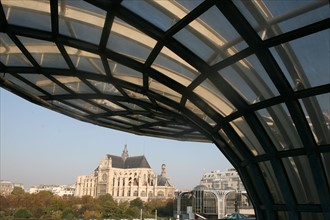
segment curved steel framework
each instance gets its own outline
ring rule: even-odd
[[[0,0],[0,54],[0,86],[39,105],[81,120],[102,126],[138,134],[182,140],[213,142],[226,156],[239,172],[254,205],[258,219],[330,219],[330,113],[329,33],[330,19],[329,4],[328,0],[290,1],[231,1],[227,0],[185,1],[122,1],[100,0],[73,1],[67,0]]]

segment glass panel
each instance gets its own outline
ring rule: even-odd
[[[254,29],[258,32],[260,36],[264,39],[286,32],[290,31],[315,22],[325,19],[329,17],[328,2],[326,1],[288,1],[241,1],[235,0],[234,2],[244,16],[249,22]]]
[[[178,93],[170,88],[162,84],[155,80],[151,79],[149,79],[149,86],[150,90],[155,92],[161,95],[178,103],[180,102],[182,95]]]
[[[156,44],[156,41],[150,37],[124,22],[118,19],[115,19],[114,23],[113,23],[109,39],[108,38],[107,48],[114,51],[130,57],[139,61],[145,61]]]
[[[123,89],[130,98],[134,99],[138,99],[138,100],[146,102],[151,103],[149,99],[146,95],[136,92],[132,91],[133,90]]]
[[[197,70],[166,47],[163,47],[163,48],[157,57],[152,65],[153,68],[161,72],[165,75],[175,80],[185,86],[187,86],[192,81],[200,74]]]
[[[231,25],[218,9],[216,6],[213,6],[199,17],[199,18],[193,21],[186,27],[177,33],[174,37],[175,38],[206,62],[212,65],[213,64],[220,61],[225,58],[234,55],[239,50],[247,47],[247,44],[239,36],[235,29]],[[234,47],[237,43],[240,48]]]
[[[262,162],[258,163],[259,167],[267,185],[270,193],[271,193],[274,203],[279,204],[283,204],[284,202],[282,194],[276,177],[272,166],[270,162],[268,161],[264,162]]]
[[[70,103],[75,106],[81,109],[87,109],[85,110],[94,114],[105,113],[106,111],[94,105],[89,102],[87,102],[83,100],[77,99],[73,99],[75,100],[66,100],[66,102]]]
[[[109,83],[103,82],[92,80],[88,80],[89,82],[101,92],[104,94],[113,95],[122,96],[122,94],[118,91],[114,85]]]
[[[267,133],[276,147],[279,151],[292,149],[297,148],[302,148],[303,145],[299,136],[292,120],[285,105],[281,103],[280,105],[276,105],[268,108],[257,111],[257,115]]]
[[[32,87],[24,82],[15,77],[11,74],[5,73],[1,73],[1,77],[9,81],[15,85],[20,89],[26,90],[28,94],[29,93],[33,93],[31,94],[39,96],[46,95],[37,90]]]
[[[128,67],[114,62],[110,60],[108,60],[109,65],[111,70],[112,70],[112,75],[116,78],[132,83],[136,85],[142,86],[143,84],[143,77],[142,73]]]
[[[126,124],[115,121],[111,119],[101,118],[97,118],[97,120],[103,123],[105,123],[109,125],[110,126],[120,127],[129,128],[133,126]]]
[[[282,45],[278,46],[271,50],[275,58],[279,63],[282,70],[290,81],[292,86],[292,82],[294,82],[293,89],[296,90],[301,90],[307,88],[328,84],[330,83],[330,68],[323,68],[328,66],[330,58],[329,50],[330,46],[330,30],[326,30],[321,32],[298,39]]]
[[[67,76],[55,76],[55,78],[68,88],[77,93],[81,93],[79,94],[86,93],[95,93],[95,92],[78,78],[77,77]]]
[[[221,129],[220,131],[219,129],[219,134],[224,140],[231,148],[236,154],[239,158],[241,160],[243,160],[243,157],[237,148],[232,142],[224,131]]]
[[[71,1],[59,0],[59,29],[60,33],[68,36],[89,42],[96,44],[99,44],[100,39],[102,31],[104,24],[106,12],[84,1]],[[98,13],[90,12],[94,11]]]
[[[325,217],[323,216],[327,214],[319,213],[315,213],[303,212],[299,215],[301,216],[301,220],[324,220],[327,218],[323,218]]]
[[[330,189],[330,153],[321,153],[321,157],[322,159],[323,165],[326,175],[328,181],[328,185]]]
[[[262,1],[270,11],[270,14],[275,18],[270,19],[270,24],[274,25],[278,24],[282,31],[283,32],[287,32],[322,20],[329,17],[329,6],[327,1],[318,1],[320,2],[310,0],[308,1]]]
[[[4,6],[4,10],[8,23],[11,24],[42,30],[49,31],[51,30],[51,26],[50,11],[49,1],[43,0],[2,0],[2,5]]]
[[[163,8],[158,6],[163,4],[156,2],[158,1],[123,1],[121,4],[141,17],[150,22],[156,26],[164,31],[165,31],[173,25],[176,21],[174,17],[170,15],[172,13],[169,8]],[[144,12],[149,12],[147,13]]]
[[[223,116],[227,116],[232,113],[236,110],[224,95],[211,83],[209,79],[207,79],[193,90],[194,93],[203,98],[205,102],[206,102],[215,110]]]
[[[265,153],[262,147],[254,134],[254,133],[243,117],[240,117],[240,118],[233,120],[235,121],[230,122],[230,124],[241,138],[242,140],[247,146],[251,152],[254,156],[261,155]]]
[[[67,46],[65,46],[65,48],[67,52],[70,57],[73,64],[78,70],[90,72],[104,75],[106,74],[103,67],[102,62],[99,55],[91,53],[71,47]]]
[[[136,118],[137,120],[142,121],[146,123],[152,123],[158,121],[154,119],[143,115],[133,114],[135,115],[130,115],[132,118]]]
[[[136,120],[135,120],[121,116],[113,116],[109,117],[109,119],[124,123],[136,126],[142,125],[143,123]]]
[[[320,203],[313,176],[310,166],[309,162],[306,156],[298,156],[296,157],[283,158],[282,160],[293,190],[298,204],[318,204]]]
[[[30,53],[36,61],[41,67],[45,67],[64,68],[68,68],[68,66],[66,62],[62,56],[55,43],[41,40],[37,40],[37,39],[18,36],[19,39]]]
[[[271,80],[261,64],[255,55],[251,56],[238,62],[232,66],[229,66],[219,71],[219,74],[224,77],[224,79],[230,83],[237,92],[246,100],[250,103],[254,103],[279,95],[279,94]]]
[[[135,104],[126,102],[117,102],[121,104],[122,104],[122,105],[127,107],[128,110],[138,110],[136,111],[146,110],[141,107]]]
[[[49,102],[53,103],[52,104],[56,106],[60,109],[64,109],[66,113],[67,111],[68,113],[68,111],[74,114],[83,115],[81,116],[86,116],[87,114],[87,113],[71,106],[66,104],[62,102],[60,102],[56,100],[53,100]]]
[[[21,51],[14,43],[6,34],[0,33],[0,54],[1,54],[0,58],[0,62],[7,66],[32,66],[28,59],[23,55]]]
[[[106,99],[92,99],[92,101],[99,105],[101,105],[101,106],[106,108],[112,111],[121,111],[125,110],[125,109],[118,105]]]
[[[55,95],[60,95],[69,94],[69,92],[65,90],[58,85],[54,82],[43,75],[39,74],[22,74],[21,76],[28,80],[40,88],[44,90],[50,94]]]
[[[289,219],[288,212],[282,211],[278,211],[277,213],[276,211],[277,219],[286,220],[284,219]]]
[[[189,100],[187,100],[185,106],[187,109],[191,111],[200,118],[204,120],[206,122],[211,126],[215,126],[216,124],[216,122],[214,121],[199,108],[195,105]]]
[[[320,145],[330,144],[330,93],[325,93],[327,94],[319,95],[315,97],[306,98],[299,100],[301,105],[302,106],[308,122],[314,137],[317,144]]]

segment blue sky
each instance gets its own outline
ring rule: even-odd
[[[0,142],[1,146],[1,179],[23,184],[27,190],[31,185],[48,184],[74,184],[77,176],[91,174],[105,154],[121,155],[125,144],[127,144],[129,156],[145,155],[149,163],[156,173],[160,174],[161,164],[165,163],[167,167],[167,174],[172,184],[179,189],[190,189],[198,185],[203,173],[215,170],[224,170],[232,167],[228,161],[212,143],[197,143],[177,141],[135,135],[106,128],[83,122],[33,104],[3,89],[0,89],[1,104],[0,108],[1,120]]]

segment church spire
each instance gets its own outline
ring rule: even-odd
[[[123,152],[121,156],[124,161],[129,157],[126,143],[123,151]]]

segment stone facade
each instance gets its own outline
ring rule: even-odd
[[[166,166],[162,164],[162,172],[160,175],[156,175],[150,166],[145,156],[141,156],[129,157],[127,147],[126,145],[121,157],[107,154],[100,162],[98,167],[97,167],[92,175],[78,176],[77,178],[75,196],[80,196],[89,195],[93,197],[97,197],[101,195],[110,194],[116,201],[129,201],[139,197],[142,201],[147,201],[151,199],[159,198],[164,199],[173,198],[175,189],[169,182],[166,176]]]
[[[237,171],[233,168],[232,168],[225,171],[220,171],[218,170],[207,173],[204,174],[199,184],[205,186],[210,189],[231,190],[237,190],[246,191]]]
[[[3,196],[7,196],[11,194],[14,189],[14,187],[18,187],[23,189],[24,191],[24,187],[23,184],[17,183],[13,183],[9,181],[4,180],[0,180],[0,195]]]

